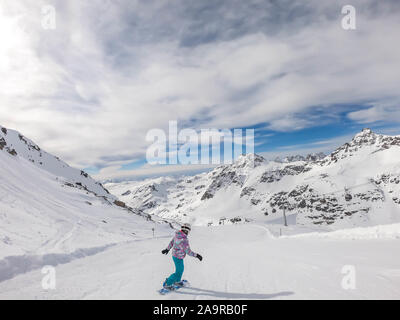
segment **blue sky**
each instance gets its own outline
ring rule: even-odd
[[[347,142],[356,134],[367,127],[378,133],[393,135],[400,135],[400,125],[395,121],[376,121],[367,124],[352,120],[348,116],[350,113],[369,109],[369,106],[349,106],[336,106],[335,109],[336,114],[330,118],[317,116],[317,119],[323,119],[323,125],[316,121],[313,125],[302,129],[282,132],[273,130],[266,129],[269,123],[261,123],[252,127],[255,131],[255,152],[262,155],[268,159],[272,160],[278,157],[282,158],[288,155],[304,155],[311,153],[323,152],[327,154],[333,151],[338,147]],[[120,171],[134,171],[141,168],[147,164],[146,158],[138,161],[133,162],[122,165]],[[198,168],[182,172],[184,173],[195,173],[210,169],[208,168]],[[157,176],[160,174],[155,174],[147,173],[134,178],[139,179],[153,176]],[[318,112],[314,110],[303,116],[311,118],[315,117]],[[94,174],[98,173],[98,168],[87,168],[86,170]],[[181,170],[177,170],[176,174],[181,174]],[[174,174],[175,172],[169,172],[165,174]],[[244,130],[248,128],[240,128]],[[121,177],[125,176],[122,173]]]
[[[379,133],[396,134],[400,134],[400,127],[398,123],[389,119],[385,121],[373,121],[366,123],[362,123],[353,120],[347,116],[353,112],[368,110],[371,107],[367,105],[357,105],[353,106],[344,105],[340,106],[332,106],[330,115],[320,114],[318,110],[313,110],[304,114],[304,118],[315,119],[312,125],[302,129],[282,132],[271,130],[260,130],[260,135],[267,135],[267,138],[260,137],[260,141],[265,141],[255,149],[258,153],[269,152],[278,152],[284,150],[289,154],[301,149],[300,155],[306,153],[309,146],[310,152],[319,144],[320,146],[315,149],[326,153],[334,150],[333,148],[339,147],[340,138],[343,137],[343,143],[348,141],[350,137],[361,131],[363,128],[368,127]]]
[[[167,132],[169,121],[174,120],[183,128],[198,130],[205,128],[255,128],[256,152],[270,158],[283,155],[323,151],[329,152],[348,140],[364,127],[370,127],[380,133],[397,134],[400,122],[400,93],[398,89],[400,64],[400,2],[393,0],[355,0],[351,3],[356,10],[356,30],[342,29],[344,1],[256,0],[207,0],[139,1],[118,0],[69,1],[57,0],[19,1],[5,0],[0,3],[0,77],[4,80],[0,92],[0,121],[3,126],[18,130],[49,152],[58,156],[73,166],[85,169],[99,179],[167,174],[205,169],[200,167],[165,166],[161,168],[148,166],[145,155],[149,145],[145,135],[156,127]],[[41,9],[48,5],[53,6],[55,14],[55,28],[45,29],[41,22],[47,18]]]

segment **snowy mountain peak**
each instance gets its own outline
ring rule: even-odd
[[[113,202],[117,199],[112,195],[98,182],[93,179],[84,171],[70,167],[67,163],[41,149],[38,145],[17,131],[0,126],[0,151],[6,152],[17,160],[18,159],[25,159],[41,169],[46,171],[63,180],[62,182],[67,186],[83,189],[102,197],[106,197]]]
[[[242,168],[247,167],[247,168],[256,167],[260,165],[266,161],[266,159],[261,156],[254,153],[250,153],[248,154],[244,154],[240,155],[234,163],[234,166]]]
[[[377,137],[382,136],[375,133],[369,128],[364,128],[361,132],[356,135],[355,136],[352,140],[353,141],[356,143],[371,143],[371,142],[375,143]]]
[[[362,134],[369,135],[373,133],[373,131],[369,128],[364,128],[361,133]]]
[[[353,138],[350,142],[346,143],[337,149],[329,156],[324,159],[319,163],[322,165],[329,165],[350,157],[372,154],[386,150],[391,148],[400,146],[400,136],[391,136],[374,133],[371,129],[365,128]]]
[[[392,136],[374,133],[370,128],[364,128],[361,132],[356,135],[348,145],[361,147],[364,146],[374,146],[379,149],[387,149],[392,146],[400,146],[400,136]]]
[[[275,159],[275,162],[286,163],[288,163],[300,161],[304,161],[308,162],[320,160],[326,157],[326,155],[322,152],[318,152],[320,153],[312,153],[308,154],[305,156],[299,155],[289,156],[285,157],[282,161],[279,157]]]

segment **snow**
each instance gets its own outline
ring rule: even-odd
[[[172,233],[167,237],[157,237],[113,246],[96,254],[67,262],[56,267],[56,290],[45,290],[41,288],[42,274],[40,269],[34,270],[0,283],[0,299],[191,299],[400,299],[400,258],[397,254],[400,243],[398,239],[386,239],[356,240],[327,238],[276,238],[264,227],[252,224],[243,224],[217,227],[194,227],[190,237],[191,248],[204,256],[203,262],[188,256],[185,260],[184,278],[190,280],[191,286],[165,296],[157,294],[162,282],[173,270],[171,255],[166,256],[161,254],[161,250],[167,246]],[[346,266],[353,266],[355,270],[355,289],[346,289],[342,287]]]
[[[380,225],[371,227],[359,228],[346,229],[342,230],[338,230],[330,232],[313,232],[302,234],[293,235],[287,237],[296,238],[309,238],[307,237],[317,238],[345,239],[400,239],[400,224],[390,224],[388,225]]]

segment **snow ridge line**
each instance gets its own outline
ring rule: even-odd
[[[346,229],[328,232],[312,232],[304,234],[293,235],[287,236],[282,236],[279,238],[318,238],[341,239],[351,239],[355,240],[368,239],[400,239],[400,222],[395,224],[381,225],[370,227],[365,227]]]
[[[104,251],[116,245],[118,243],[113,243],[103,246],[88,248],[82,248],[70,253],[53,253],[42,255],[33,255],[11,256],[6,257],[0,261],[0,282],[2,282],[13,278],[18,275],[26,273],[41,268],[46,265],[56,266],[61,264],[65,264],[75,260],[94,255]]]

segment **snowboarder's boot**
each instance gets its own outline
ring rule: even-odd
[[[188,281],[186,280],[182,280],[178,282],[173,283],[175,284],[173,285],[180,288],[183,287],[188,286]]]
[[[184,286],[184,282],[182,281],[178,281],[180,282],[175,282],[174,285],[179,287],[183,287]]]
[[[163,288],[167,289],[168,290],[173,290],[173,285],[167,285],[167,279],[166,279],[163,284]]]

